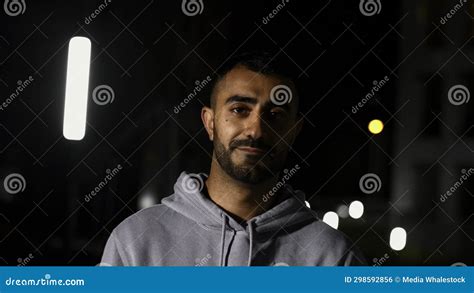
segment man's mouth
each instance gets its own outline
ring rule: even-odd
[[[262,155],[266,153],[266,150],[260,149],[261,148],[247,147],[238,147],[237,149],[241,150],[241,151],[256,155]]]

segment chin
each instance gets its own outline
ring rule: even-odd
[[[255,166],[255,164],[249,165],[238,165],[233,171],[232,177],[237,180],[249,184],[257,184],[268,180],[274,176],[271,173],[263,167]]]

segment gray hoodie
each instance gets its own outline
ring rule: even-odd
[[[174,194],[163,199],[162,203],[140,211],[127,218],[113,230],[107,242],[100,265],[153,266],[307,266],[365,265],[365,259],[359,251],[344,234],[334,229],[317,218],[314,212],[305,206],[305,196],[303,192],[293,190],[290,185],[284,184],[276,194],[276,203],[272,208],[244,223],[240,223],[213,202],[202,190],[205,186],[206,174],[189,174],[183,171],[174,186]]]

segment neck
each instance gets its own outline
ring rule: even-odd
[[[211,200],[231,215],[239,220],[247,221],[252,218],[261,214],[272,207],[276,197],[272,197],[265,201],[263,199],[265,194],[276,185],[278,178],[275,177],[261,183],[255,184],[249,184],[236,180],[228,175],[220,166],[213,156],[209,177],[206,181],[206,186]]]

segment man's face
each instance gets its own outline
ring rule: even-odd
[[[301,121],[297,122],[297,100],[296,93],[292,92],[292,99],[282,104],[280,100],[271,97],[272,90],[275,86],[284,85],[288,89],[294,87],[275,76],[265,75],[249,70],[241,65],[229,71],[217,85],[214,94],[214,109],[204,108],[202,117],[210,138],[214,144],[214,155],[222,169],[230,176],[235,179],[250,184],[256,184],[277,176],[283,167],[290,147],[301,128]]]

